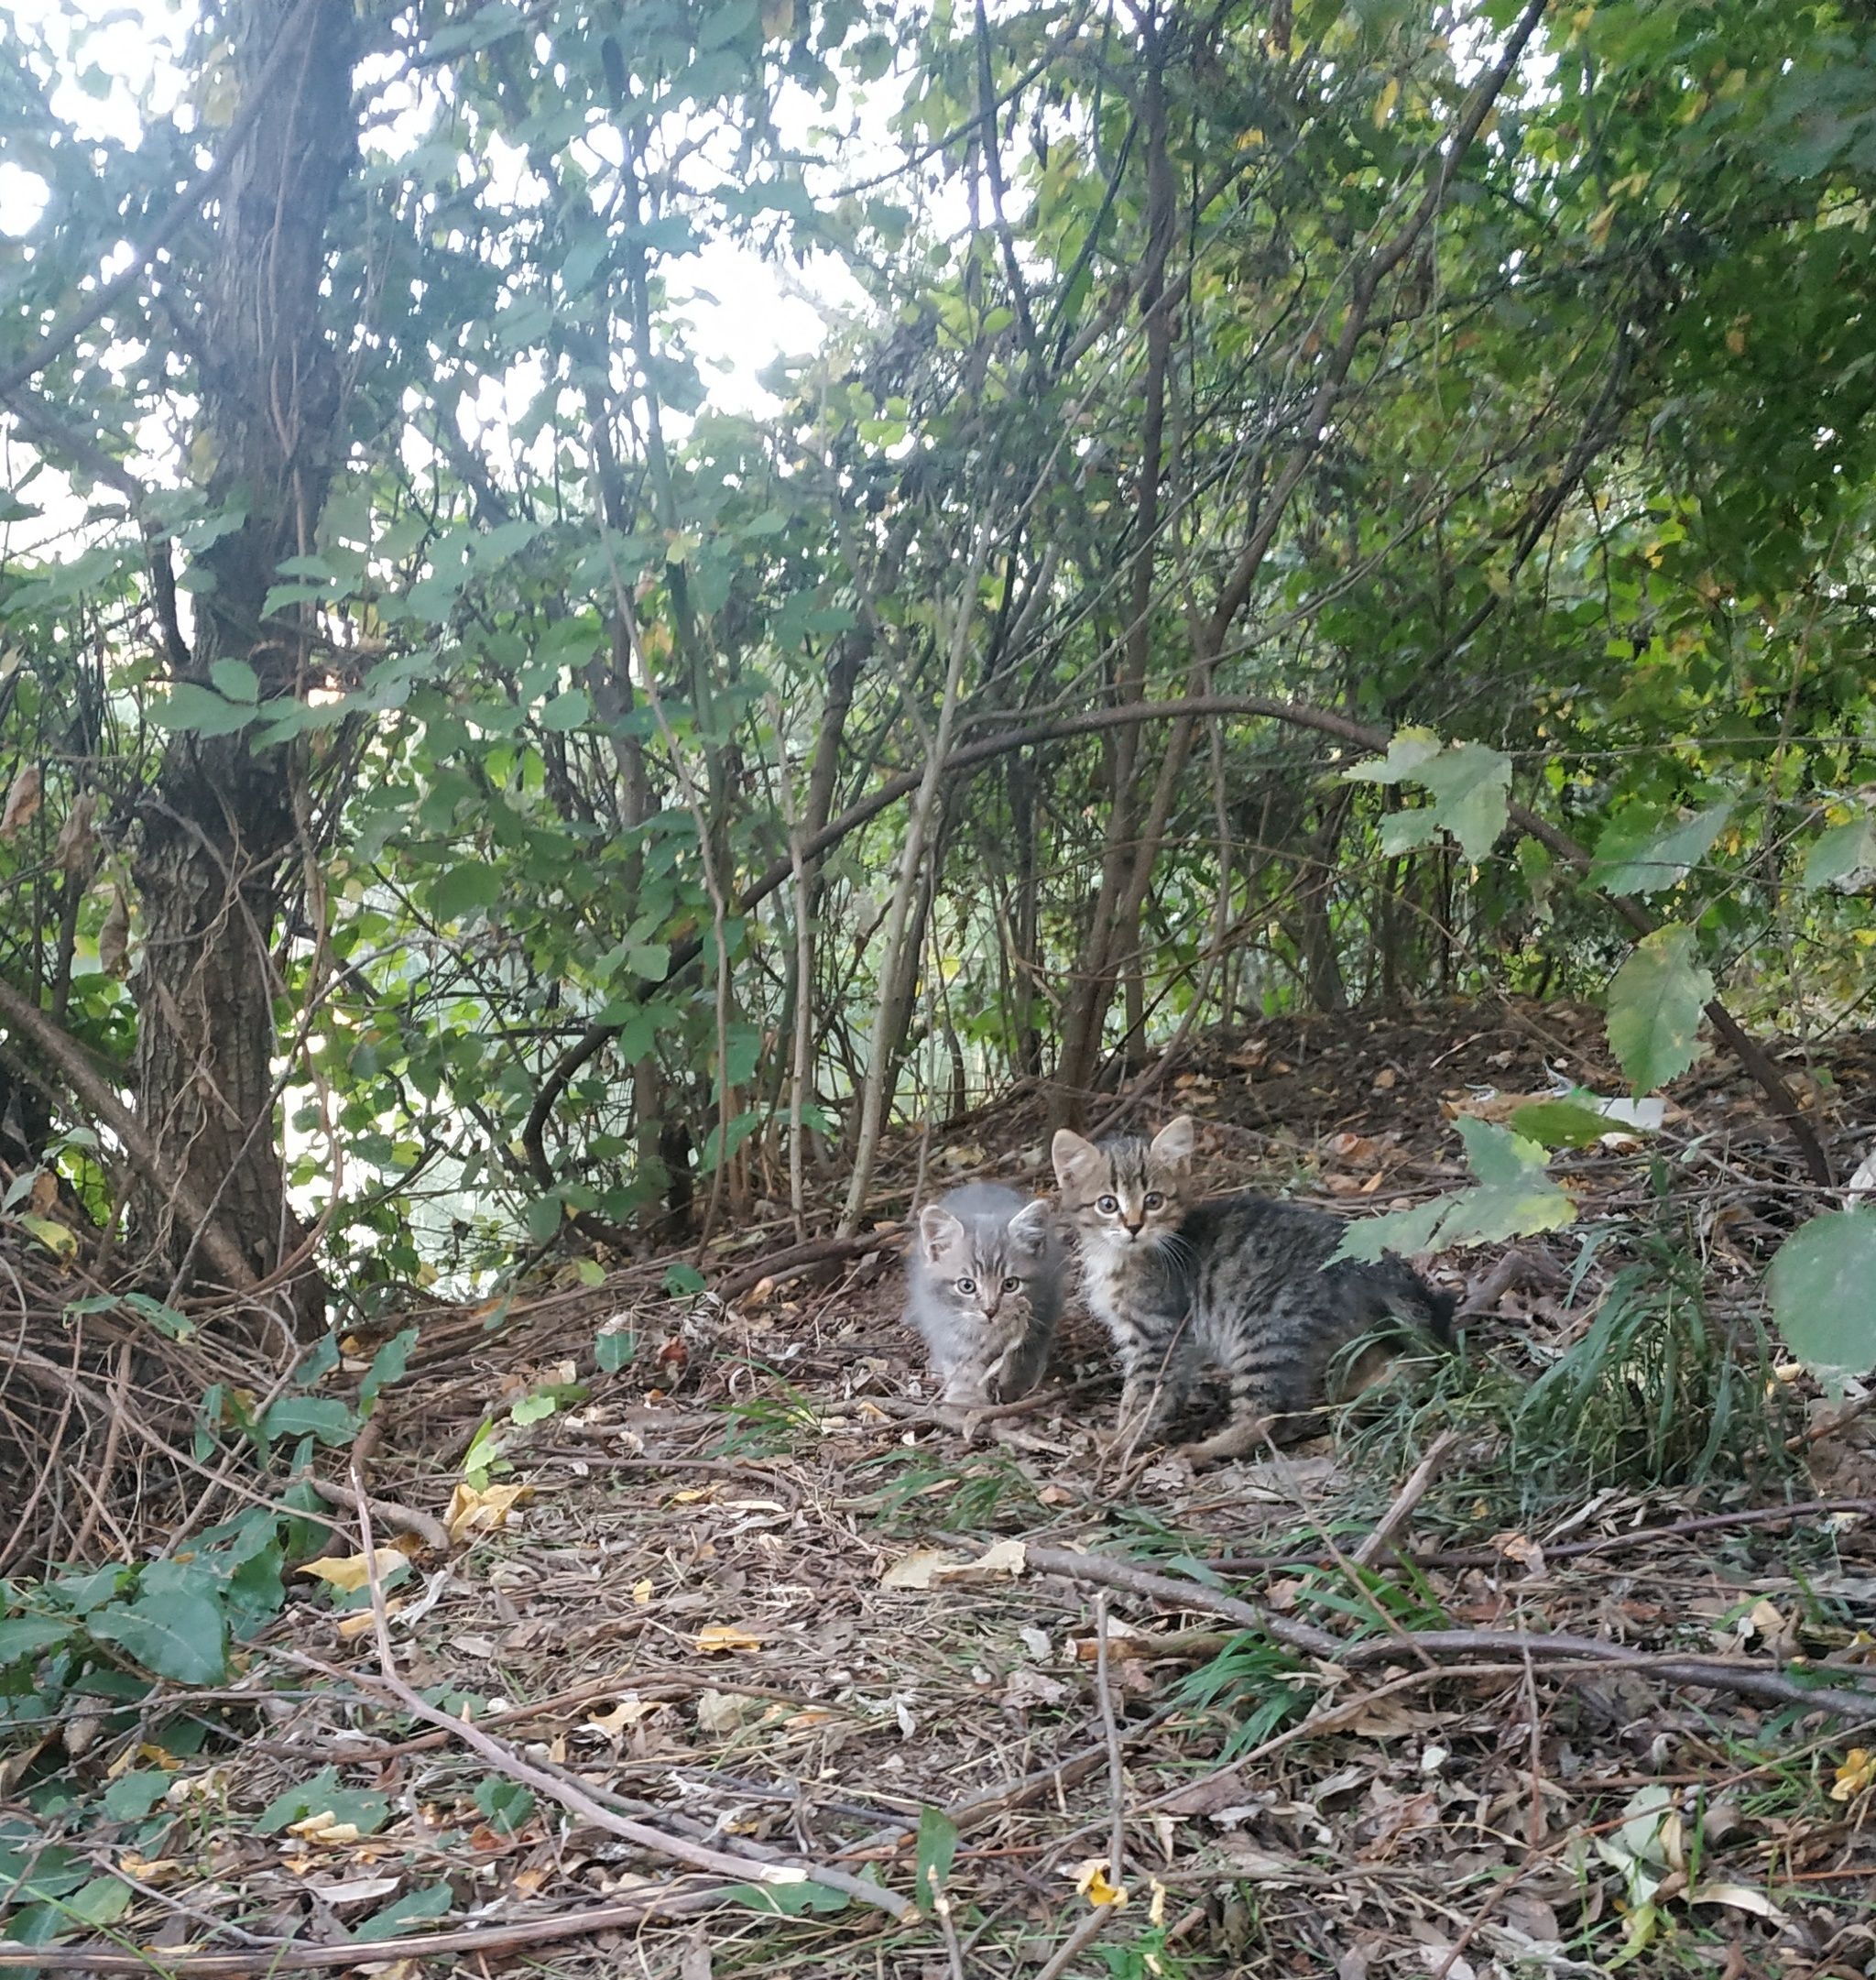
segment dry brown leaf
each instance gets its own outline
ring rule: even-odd
[[[338,1821],[329,1810],[314,1814],[288,1825],[289,1832],[311,1843],[324,1846],[340,1846],[360,1841],[360,1832],[354,1823]]]
[[[351,1641],[370,1632],[376,1626],[373,1611],[366,1609],[343,1616],[337,1625],[337,1633],[343,1641]],[[395,1616],[403,1607],[402,1598],[394,1597],[387,1600],[385,1604],[387,1616]]]
[[[932,1589],[935,1570],[942,1566],[957,1565],[957,1557],[946,1550],[927,1548],[915,1550],[886,1568],[879,1577],[881,1589],[921,1592]]]
[[[4,807],[0,812],[0,839],[12,840],[39,810],[44,782],[38,764],[27,764],[18,771],[8,792]]]
[[[617,1741],[627,1728],[638,1723],[660,1707],[655,1703],[628,1698],[622,1700],[608,1712],[592,1712],[586,1717],[585,1724],[612,1740]]]
[[[935,1565],[932,1572],[933,1584],[975,1584],[992,1581],[1004,1577],[1015,1579],[1024,1571],[1026,1565],[1026,1547],[1024,1541],[1005,1538],[997,1542],[975,1560],[962,1563]]]
[[[714,1624],[704,1626],[695,1638],[694,1648],[702,1654],[715,1654],[760,1649],[762,1639],[739,1624]]]
[[[531,1487],[524,1483],[508,1483],[487,1486],[479,1491],[464,1482],[456,1483],[444,1521],[452,1541],[459,1543],[474,1532],[493,1530],[504,1525],[511,1511],[531,1495]]]
[[[128,901],[123,890],[114,889],[113,900],[98,935],[98,952],[101,969],[108,976],[120,977],[125,973],[130,929],[130,912]]]

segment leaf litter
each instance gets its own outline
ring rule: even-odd
[[[1807,1687],[1876,1700],[1876,1441],[1869,1417],[1752,1359],[1763,1259],[1804,1212],[1777,1136],[1740,1081],[1706,1067],[1679,1081],[1640,1153],[1579,1098],[1621,1093],[1590,1012],[1483,1004],[1397,1019],[1281,1020],[1149,1071],[1140,1107],[1194,1113],[1209,1179],[1399,1214],[1467,1182],[1460,1130],[1571,1092],[1589,1118],[1550,1170],[1576,1206],[1570,1226],[1440,1259],[1467,1318],[1460,1354],[1389,1383],[1314,1442],[1206,1472],[1162,1454],[1123,1485],[1101,1441],[1117,1392],[1093,1329],[1071,1319],[1041,1406],[961,1434],[940,1419],[898,1308],[896,1251],[918,1153],[911,1136],[884,1168],[878,1248],[801,1274],[766,1274],[742,1301],[669,1300],[640,1268],[486,1313],[425,1317],[408,1383],[387,1389],[369,1491],[445,1522],[452,1551],[368,1546],[354,1522],[237,1654],[232,1687],[167,1682],[134,1711],[73,1705],[27,1767],[7,1757],[6,1928],[49,1966],[149,1959],[181,1974],[207,1949],[250,1970],[431,1970],[431,1962],[660,1975],[1036,1975],[1072,1942],[1070,1971],[1145,1980],[1243,1971],[1508,1980],[1531,1974],[1860,1973],[1871,1961],[1876,1772],[1868,1724],[1806,1702]],[[1648,1343],[1681,1326],[1647,1243],[1670,1245],[1740,1390],[1729,1449],[1661,1437],[1538,1442],[1527,1398],[1564,1370],[1577,1427],[1716,1390],[1713,1368],[1651,1363]],[[1039,1115],[1009,1103],[974,1121],[963,1171],[1041,1176]],[[1387,1546],[1360,1550],[1444,1432],[1456,1433]],[[34,1779],[102,1797],[78,1843]],[[1870,1074],[1876,1052],[1845,1039],[1817,1110]],[[1597,1329],[1626,1296],[1641,1317],[1599,1346]],[[600,1324],[638,1351],[599,1353]],[[514,1412],[557,1384],[567,1401]]]

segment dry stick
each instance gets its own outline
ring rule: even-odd
[[[1095,1908],[1057,1952],[1035,1975],[1035,1980],[1056,1980],[1071,1963],[1107,1929],[1118,1907],[1108,1905]]]
[[[1096,1651],[1096,1686],[1108,1762],[1110,1806],[1110,1830],[1108,1857],[1108,1881],[1118,1889],[1123,1885],[1125,1848],[1125,1775],[1118,1733],[1108,1680],[1108,1591],[1097,1590],[1093,1605]]]
[[[203,1252],[229,1285],[243,1290],[254,1285],[255,1276],[232,1238],[212,1216],[191,1183],[169,1170],[139,1121],[122,1104],[107,1078],[94,1067],[82,1046],[11,984],[0,979],[0,1018],[26,1036],[67,1083],[75,1096],[117,1140],[131,1164],[201,1236]]]
[[[1031,1546],[1025,1548],[1025,1563],[1030,1570],[1075,1582],[1121,1590],[1194,1611],[1218,1614],[1308,1654],[1332,1658],[1347,1647],[1339,1639],[1311,1625],[1274,1615],[1260,1605],[1189,1582],[1161,1575],[1107,1556],[1082,1554]]]
[[[1029,1547],[1025,1558],[1029,1569],[1061,1578],[1125,1589],[1189,1610],[1220,1614],[1284,1643],[1352,1668],[1397,1657],[1403,1652],[1435,1657],[1530,1655],[1542,1659],[1572,1658],[1633,1668],[1669,1683],[1722,1690],[1770,1702],[1827,1711],[1853,1720],[1876,1719],[1876,1690],[1807,1688],[1781,1674],[1727,1661],[1633,1650],[1615,1643],[1565,1634],[1453,1630],[1412,1631],[1350,1643],[1303,1624],[1275,1616],[1247,1602],[1102,1557]]]
[[[1351,1557],[1357,1567],[1370,1568],[1407,1525],[1415,1508],[1430,1487],[1446,1456],[1463,1438],[1464,1432],[1450,1428],[1438,1437],[1412,1472],[1375,1528],[1358,1547]]]
[[[456,1719],[431,1705],[397,1674],[372,1531],[368,1499],[354,1473],[361,1546],[366,1567],[381,1673],[376,1679],[353,1675],[299,1653],[278,1651],[284,1659],[341,1682],[350,1681],[387,1692],[401,1710],[454,1735],[510,1778],[527,1785],[598,1828],[664,1857],[720,1875],[780,1887],[817,1881],[885,1911],[903,1924],[917,1916],[916,1908],[889,1891],[839,1871],[809,1865],[754,1862],[701,1846],[654,1827],[616,1815],[575,1786],[536,1766],[471,1723]]]
[[[431,1515],[375,1495],[368,1500],[370,1513],[394,1529],[416,1536],[428,1548],[442,1554],[450,1551],[452,1543],[445,1526]],[[318,1478],[311,1478],[306,1481],[317,1493],[330,1503],[353,1512],[358,1511],[359,1498],[357,1489]]]
[[[878,1231],[818,1238],[791,1246],[753,1263],[736,1269],[716,1281],[712,1289],[725,1303],[732,1300],[767,1278],[778,1277],[819,1263],[863,1254],[867,1251],[890,1249],[904,1241],[905,1232]]]
[[[150,1953],[78,1945],[32,1947],[0,1940],[0,1970],[21,1968],[169,1976],[169,1980],[243,1980],[243,1976],[360,1965],[379,1953],[400,1961],[502,1952],[641,1924],[659,1915],[680,1916],[719,1909],[731,1900],[730,1887],[645,1896],[630,1903],[594,1907],[499,1925],[400,1937],[376,1944],[297,1945],[288,1942],[249,1952],[198,1954]]]
[[[926,1875],[929,1897],[946,1950],[953,1980],[965,1980],[963,1953],[947,1893],[935,1864],[928,1865]]]

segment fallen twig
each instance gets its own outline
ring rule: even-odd
[[[397,1530],[412,1534],[431,1550],[446,1554],[453,1547],[446,1528],[432,1515],[397,1503],[372,1496],[368,1504],[372,1515]],[[318,1478],[311,1478],[307,1481],[319,1495],[334,1504],[356,1513],[360,1495],[354,1487]]]
[[[376,1958],[404,1960],[501,1952],[642,1924],[658,1916],[685,1916],[715,1909],[731,1900],[728,1886],[638,1897],[632,1902],[594,1907],[496,1925],[340,1944],[280,1944],[234,1953],[151,1954],[114,1945],[26,1945],[0,1940],[0,1970],[25,1968],[144,1975],[159,1973],[172,1980],[240,1980],[243,1975],[355,1966]]]
[[[1259,1605],[1210,1589],[1198,1582],[1175,1580],[1106,1555],[1085,1555],[1064,1550],[1027,1546],[1024,1554],[1029,1570],[1081,1583],[1123,1590],[1195,1613],[1217,1614],[1313,1655],[1333,1657],[1344,1646],[1338,1639],[1314,1626],[1277,1616]]]
[[[1358,1567],[1371,1567],[1411,1520],[1412,1515],[1430,1487],[1446,1456],[1462,1439],[1464,1432],[1450,1428],[1437,1438],[1402,1485],[1395,1498],[1371,1533],[1355,1549],[1351,1559]]]
[[[1117,1888],[1122,1887],[1125,1866],[1125,1803],[1126,1781],[1120,1744],[1108,1679],[1107,1590],[1096,1592],[1093,1603],[1096,1651],[1096,1688],[1108,1761],[1110,1810],[1108,1878]]]
[[[1058,1951],[1037,1973],[1034,1980],[1057,1980],[1071,1963],[1107,1928],[1118,1906],[1096,1906],[1074,1930]]]

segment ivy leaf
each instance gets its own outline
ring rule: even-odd
[[[1865,892],[1876,875],[1876,817],[1868,815],[1825,831],[1812,848],[1805,865],[1802,885],[1806,892],[1832,886],[1846,893]]]
[[[1876,1364],[1876,1302],[1870,1294],[1876,1278],[1876,1209],[1860,1207],[1814,1217],[1785,1241],[1771,1263],[1767,1284],[1773,1317],[1792,1352],[1834,1397],[1842,1395],[1846,1377],[1861,1376]]]
[[[1589,884],[1611,894],[1621,895],[1662,891],[1678,884],[1704,859],[1736,807],[1729,798],[1687,820],[1637,832],[1618,822],[1603,834],[1587,877]]]
[[[1670,923],[1640,941],[1609,986],[1607,1017],[1609,1041],[1638,1096],[1656,1088],[1688,1069],[1703,1053],[1696,1035],[1704,1007],[1714,997],[1714,977],[1697,961],[1697,938],[1692,927]]]
[[[1489,855],[1508,821],[1511,759],[1484,745],[1465,740],[1442,748],[1429,731],[1410,727],[1395,734],[1386,757],[1368,760],[1344,772],[1345,779],[1396,785],[1403,781],[1418,783],[1430,793],[1434,801],[1429,806],[1391,814],[1380,822],[1382,849],[1391,855],[1432,842],[1441,829],[1449,834],[1475,866]]]

